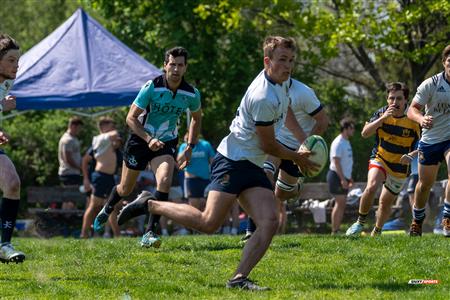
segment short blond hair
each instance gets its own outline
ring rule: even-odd
[[[266,57],[272,58],[274,52],[276,48],[281,47],[288,49],[291,49],[294,53],[297,50],[296,43],[294,39],[290,37],[286,38],[279,36],[270,36],[265,38],[263,45],[264,55]]]

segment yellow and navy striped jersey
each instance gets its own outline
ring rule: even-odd
[[[409,166],[400,163],[400,158],[404,155],[414,150],[420,138],[420,125],[409,119],[405,115],[401,117],[397,117],[391,116],[385,119],[380,127],[376,130],[375,145],[372,151],[371,159],[374,159],[383,164],[387,172],[393,176],[401,178],[407,177],[409,170]],[[389,106],[386,106],[381,108],[370,117],[369,123],[373,122],[383,115]]]

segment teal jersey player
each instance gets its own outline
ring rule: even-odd
[[[147,82],[141,89],[133,104],[145,111],[138,118],[147,133],[163,142],[175,139],[178,135],[178,126],[179,119],[183,112],[188,108],[191,112],[195,112],[201,109],[200,95],[199,91],[188,83],[183,79],[175,94],[169,89],[164,74],[154,79]]]

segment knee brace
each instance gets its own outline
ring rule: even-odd
[[[276,171],[276,167],[275,166],[272,162],[268,161],[265,161],[264,164],[263,168],[264,170],[269,172],[273,174],[274,175]]]
[[[287,183],[284,181],[280,179],[277,179],[276,184],[277,187],[282,190],[288,192],[292,192],[297,189],[298,189],[298,183],[292,184]]]

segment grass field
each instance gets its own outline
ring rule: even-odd
[[[211,299],[425,299],[450,299],[450,239],[433,235],[413,239],[403,235],[387,235],[377,238],[363,237],[359,239],[348,239],[342,236],[334,237],[326,235],[287,235],[276,237],[266,255],[250,276],[262,285],[269,286],[273,290],[266,292],[250,292],[224,289],[225,283],[234,271],[240,257],[239,237],[219,236],[191,236],[165,238],[160,249],[141,249],[136,238],[79,240],[57,238],[48,240],[28,238],[19,238],[14,241],[28,256],[24,264],[0,264],[0,299],[186,299],[190,298]],[[441,283],[433,285],[408,285],[409,279],[437,279]]]

